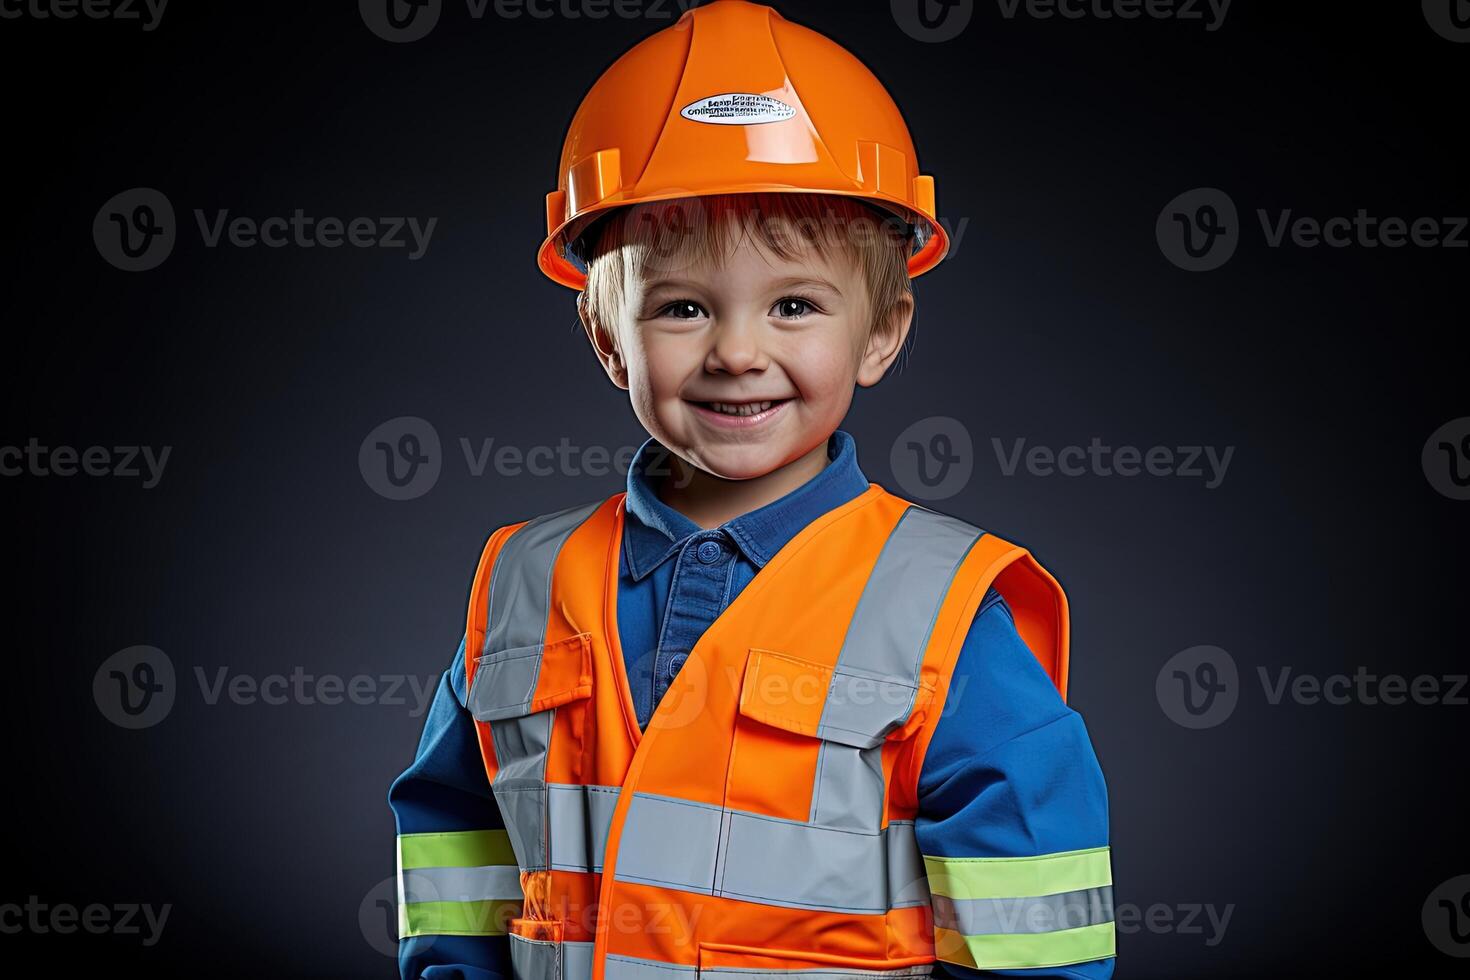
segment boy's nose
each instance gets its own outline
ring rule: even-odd
[[[706,372],[738,374],[753,370],[763,370],[769,363],[759,341],[759,332],[751,323],[736,321],[721,321],[712,332],[712,342],[705,361]]]

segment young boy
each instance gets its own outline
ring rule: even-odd
[[[846,50],[752,2],[724,0],[694,9],[626,54],[597,83],[572,122],[539,262],[551,278],[580,290],[579,313],[598,358],[649,433],[621,494],[494,531],[472,586],[464,640],[440,686],[414,761],[389,794],[399,831],[401,969],[403,977],[538,980],[764,980],[790,973],[817,980],[935,975],[1099,978],[1112,976],[1113,920],[1105,786],[1080,717],[1064,705],[1068,620],[1061,588],[1023,549],[868,483],[842,422],[857,385],[875,386],[902,350],[915,308],[909,279],[940,262],[948,244],[901,116],[879,82]]]

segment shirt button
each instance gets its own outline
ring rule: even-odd
[[[671,678],[677,675],[682,666],[687,659],[687,654],[678,654],[671,658],[668,667],[668,673]]]
[[[699,544],[696,553],[700,561],[706,564],[712,564],[720,559],[723,553],[723,548],[719,543],[713,540],[705,540]]]

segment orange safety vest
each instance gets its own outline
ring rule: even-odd
[[[993,586],[1009,603],[1019,633],[1065,696],[1068,649],[1068,604],[1058,584],[1024,549],[871,485],[864,493],[810,523],[777,553],[699,639],[643,731],[639,732],[615,621],[625,494],[498,529],[489,539],[474,582],[465,632],[468,697],[488,775],[514,850],[524,897],[521,916],[508,923],[516,980],[679,980],[713,970],[724,980],[769,980],[770,972],[807,971],[807,977],[908,976],[932,973],[936,942],[925,870],[914,836],[918,774],[945,700],[952,669],[981,600]]]

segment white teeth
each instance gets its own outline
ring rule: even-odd
[[[775,402],[769,401],[742,403],[734,403],[712,402],[708,403],[712,410],[725,414],[744,416],[754,415],[769,409]]]

